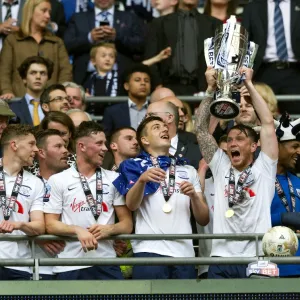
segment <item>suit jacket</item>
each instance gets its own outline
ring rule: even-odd
[[[178,13],[176,12],[156,19],[154,19],[151,23],[149,27],[145,54],[146,58],[150,58],[158,54],[162,50],[167,47],[170,46],[173,51],[176,48],[178,32]],[[196,14],[196,18],[198,25],[198,53],[199,67],[197,71],[198,85],[199,90],[206,90],[206,82],[204,74],[206,69],[206,65],[204,55],[204,39],[215,36],[215,31],[218,25],[222,25],[222,22],[212,17],[201,14],[197,12]],[[154,77],[158,81],[153,85],[156,86],[160,84],[164,85],[168,81],[169,71],[172,65],[173,57],[172,54],[169,58],[164,60],[160,63],[151,66]],[[171,52],[175,54],[175,51]]]
[[[263,61],[263,56],[264,58],[266,48],[268,33],[268,6],[266,0],[257,0],[250,3],[245,7],[242,19],[242,24],[247,30],[249,34],[249,40],[254,42],[258,44],[259,46],[257,54],[254,65],[254,70],[257,71]],[[290,0],[291,4],[291,22],[290,27],[292,48],[296,58],[300,62],[300,0]]]
[[[69,22],[70,18],[72,17],[74,13],[76,13],[77,2],[81,0],[61,0],[61,2],[64,8],[64,10],[66,22]],[[93,9],[94,5],[94,3],[90,0],[88,0],[87,7],[84,8],[84,11],[91,9]]]
[[[106,108],[104,113],[103,120],[103,124],[105,133],[109,136],[114,130],[118,129],[118,128],[131,126],[130,120],[130,116],[128,103],[126,100],[126,102],[118,104],[116,104]]]
[[[65,17],[63,4],[56,0],[51,0],[51,9],[52,7],[51,14],[51,21],[56,23],[58,27],[58,30],[55,34],[61,38],[65,37],[64,36],[65,31],[67,27]]]
[[[73,74],[75,82],[82,85],[88,77],[87,68],[90,58],[90,51],[93,45],[88,41],[88,35],[95,26],[95,10],[91,11],[83,12],[74,14],[69,23],[64,38],[66,47],[70,55],[73,55]],[[131,64],[135,56],[142,55],[144,50],[144,37],[145,35],[144,24],[132,13],[115,10],[114,15],[114,24],[113,26],[116,30],[116,36],[115,43],[118,54],[118,60],[122,60],[122,64],[125,68]]]
[[[33,125],[33,121],[28,107],[27,102],[25,97],[18,101],[13,101],[9,102],[9,105],[12,110],[16,115],[17,120],[18,118],[18,123],[24,124]]]
[[[199,167],[199,162],[202,158],[202,156],[200,152],[199,146],[196,139],[195,135],[193,133],[182,131],[178,131],[178,141],[177,150],[175,154],[175,156],[179,157],[183,157],[187,159],[188,159],[190,165],[191,165],[197,170]]]
[[[22,11],[24,4],[27,1],[25,0],[20,0],[19,3],[19,9],[17,18],[18,22],[17,22],[19,26],[21,23],[22,15]],[[4,17],[6,16],[2,16],[2,8],[3,4],[2,3],[3,1],[1,0],[0,3],[0,23],[1,25],[4,21]]]

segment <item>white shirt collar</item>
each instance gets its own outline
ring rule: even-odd
[[[133,106],[137,106],[136,105],[129,97],[128,100],[128,106],[129,108]],[[146,100],[142,107],[143,108],[147,108],[148,104],[148,100]]]
[[[39,99],[36,99],[27,93],[25,94],[25,98],[26,100],[28,105],[32,103],[29,102],[34,99],[35,101],[39,101]]]
[[[103,10],[95,6],[95,16],[97,16],[102,12],[106,10]],[[115,11],[114,4],[112,7],[107,10],[106,11],[110,13],[110,15],[114,16],[114,9]]]
[[[171,147],[175,149],[176,150],[177,150],[178,142],[178,134],[176,134],[171,140]]]

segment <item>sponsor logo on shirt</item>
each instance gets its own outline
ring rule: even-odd
[[[26,197],[30,197],[30,193],[32,189],[31,187],[24,185],[23,185],[20,187],[19,194]]]
[[[177,171],[177,174],[180,179],[188,180],[189,179],[188,174],[186,171]]]
[[[90,211],[90,208],[86,201],[87,200],[78,201],[75,197],[73,201],[70,205],[71,208],[74,213],[79,212],[77,213],[84,211]],[[104,212],[108,212],[108,208],[107,204],[103,201],[102,204],[102,211]]]

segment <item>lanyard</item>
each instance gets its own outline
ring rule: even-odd
[[[111,171],[115,171],[118,172],[118,168],[119,169],[117,165],[115,164],[114,164],[111,169]]]
[[[76,167],[77,171],[80,177],[81,184],[88,204],[96,222],[102,211],[103,194],[102,177],[102,173],[101,168],[97,168],[96,171],[96,201],[94,198],[91,191],[87,181],[85,177],[79,172],[77,166]]]
[[[251,174],[251,170],[252,164],[250,164],[240,175],[237,183],[235,186],[235,177],[234,172],[232,167],[230,168],[229,185],[229,192],[228,199],[229,207],[233,207],[235,205],[243,199],[243,188],[249,175]]]
[[[11,196],[7,198],[6,191],[5,182],[5,178],[3,166],[2,159],[0,159],[0,199],[3,213],[4,217],[5,220],[9,220],[11,213],[17,199],[21,185],[22,185],[23,177],[23,169],[18,173],[13,187]]]
[[[40,174],[39,172],[36,176],[40,179],[41,179],[42,182],[44,186],[44,192],[43,199],[43,203],[48,202],[49,202],[50,190],[50,186],[48,184]]]
[[[175,170],[176,160],[174,156],[170,156],[171,162],[169,170],[169,189],[165,180],[160,181],[160,185],[162,189],[164,198],[166,202],[168,201],[174,192],[175,182]],[[150,158],[154,167],[158,168],[160,167],[158,161],[156,157],[150,156]]]
[[[287,198],[277,177],[276,176],[275,186],[277,193],[282,203],[287,211],[288,212],[290,212],[290,209]],[[295,212],[296,203],[296,199],[293,186],[291,181],[289,177],[287,175],[287,178],[289,190],[292,206],[292,212]]]

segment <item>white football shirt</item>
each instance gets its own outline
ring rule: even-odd
[[[229,158],[222,149],[218,149],[214,155],[212,160],[209,165],[213,173],[215,185],[214,217],[213,222],[213,233],[227,234],[230,233],[264,233],[271,228],[271,223],[270,206],[274,195],[274,191],[277,162],[269,158],[266,154],[261,151],[258,157],[255,161],[252,167],[252,175],[254,179],[254,183],[246,189],[247,195],[244,201],[233,207],[235,214],[230,218],[225,218],[225,213],[228,209],[228,185],[231,163]],[[211,256],[236,257],[252,257],[256,255],[255,241],[219,240],[213,240]],[[235,180],[237,184],[240,172],[234,169]],[[261,244],[259,242],[259,254],[263,255]]]
[[[61,222],[70,225],[76,225],[83,228],[87,228],[95,224],[99,224],[103,225],[115,223],[115,215],[114,206],[120,206],[125,205],[124,197],[119,194],[112,183],[117,176],[118,178],[118,173],[102,169],[103,200],[102,207],[102,212],[97,221],[95,219],[87,202],[81,183],[79,175],[74,166],[60,173],[54,175],[50,177],[48,182],[51,188],[50,197],[49,202],[45,202],[44,213],[61,214]],[[113,247],[113,240],[104,240],[98,242],[98,249],[93,251],[84,252],[79,241],[66,241],[66,245],[64,251],[58,254],[58,258],[86,258],[117,257]],[[88,266],[57,266],[53,268],[53,273],[57,273],[90,267]],[[91,178],[87,179],[89,186],[94,198],[96,197],[96,173]]]

